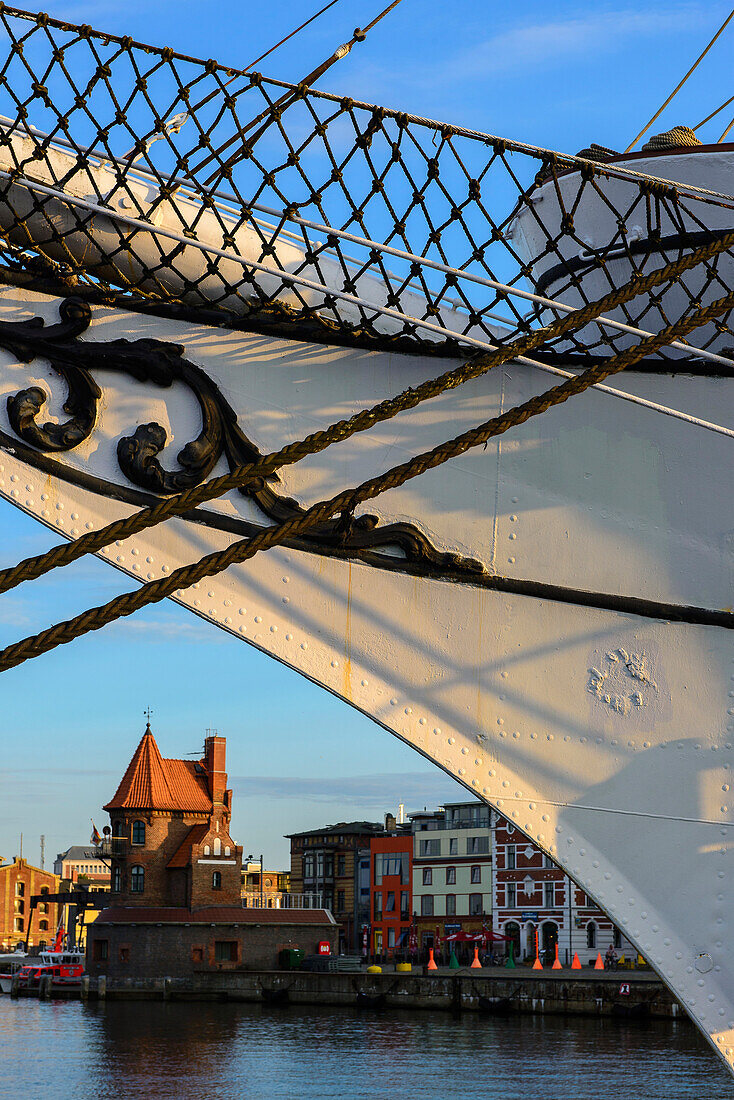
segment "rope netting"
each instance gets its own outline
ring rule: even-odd
[[[500,345],[564,316],[563,305],[577,309],[720,238],[732,228],[734,204],[706,151],[685,151],[692,164],[654,158],[662,180],[649,175],[650,158],[622,164],[567,156],[273,80],[0,5],[0,262],[50,267],[55,275],[122,296],[205,307],[258,326],[285,325],[305,339],[311,333],[373,345],[465,355],[468,344]],[[653,334],[728,292],[734,284],[734,256],[727,248],[653,291],[623,303],[609,315],[618,322]],[[584,366],[631,346],[637,335],[595,320],[539,347],[536,357]],[[729,359],[734,340],[727,311],[696,332],[695,347]],[[686,348],[658,349],[655,356],[686,357]],[[678,183],[665,182],[666,167],[677,172]]]

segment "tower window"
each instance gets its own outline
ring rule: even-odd
[[[222,879],[221,872],[215,871],[212,875],[212,889],[221,889],[222,883]]]
[[[146,830],[145,823],[140,820],[133,821],[132,832],[132,843],[135,845],[144,845],[146,838]]]
[[[131,892],[140,893],[144,893],[144,878],[145,872],[143,867],[139,865],[136,865],[131,868]]]

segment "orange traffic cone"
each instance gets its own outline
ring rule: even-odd
[[[479,947],[475,946],[474,951],[474,957],[472,963],[470,964],[470,968],[477,968],[482,969],[481,964],[478,957],[478,948]]]
[[[542,964],[538,955],[536,955],[536,958],[533,964],[532,969],[537,970],[542,970],[543,968]]]
[[[432,947],[429,950],[429,960],[427,966],[427,970],[437,970],[438,968],[436,963],[434,959],[434,951]]]
[[[594,970],[604,970],[604,963],[600,952],[599,952],[596,960],[594,966]]]
[[[579,953],[575,952],[571,967],[571,969],[577,970],[582,968],[579,958],[578,954]]]
[[[555,970],[562,969],[562,965],[560,964],[558,952],[558,945],[556,942],[555,947],[555,958],[551,968]]]

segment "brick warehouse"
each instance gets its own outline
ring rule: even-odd
[[[230,836],[232,793],[227,787],[225,738],[213,736],[205,739],[203,759],[196,761],[163,758],[148,725],[115,794],[104,809],[110,814],[111,836],[102,846],[111,863],[110,908],[102,911],[87,933],[87,963],[90,973],[135,981],[190,975],[197,969],[274,968],[279,949],[289,945],[313,952],[320,941],[336,942],[336,926],[328,914],[312,910],[307,921],[290,911],[247,912],[241,904],[241,849]]]

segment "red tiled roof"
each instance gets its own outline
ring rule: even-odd
[[[129,907],[111,907],[100,912],[94,923],[105,924],[210,924],[214,923],[239,924],[326,925],[336,924],[333,917],[325,910],[273,909],[262,910],[229,906],[213,906],[193,910],[170,907]]]
[[[206,773],[198,771],[202,766],[189,761],[163,758],[148,725],[115,795],[103,809],[170,810],[212,813],[212,801],[208,788]]]
[[[184,868],[188,866],[191,860],[192,847],[202,841],[209,830],[209,824],[195,825],[190,829],[180,846],[167,864],[167,868]]]

